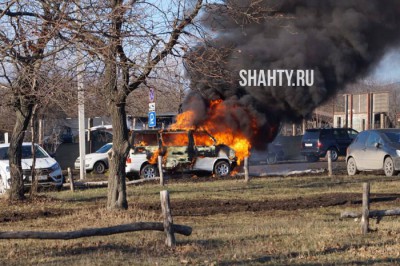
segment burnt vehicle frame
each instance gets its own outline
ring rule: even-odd
[[[214,137],[206,131],[202,130],[174,130],[168,129],[166,130],[142,130],[132,132],[131,139],[132,147],[127,158],[126,171],[128,178],[140,176],[142,178],[149,178],[158,176],[157,157],[162,155],[162,168],[166,172],[206,171],[210,172],[219,177],[227,176],[236,165],[236,155],[233,149],[223,144],[218,145]]]

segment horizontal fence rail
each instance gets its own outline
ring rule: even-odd
[[[72,231],[62,232],[36,231],[16,231],[0,232],[0,239],[57,239],[66,240],[87,237],[112,235],[122,233],[140,231],[160,231],[166,233],[166,245],[169,247],[175,247],[175,233],[187,236],[191,235],[192,231],[191,227],[183,225],[173,224],[172,211],[171,213],[169,191],[165,190],[160,192],[160,197],[162,210],[164,221],[162,222],[141,222],[98,228],[91,228]]]
[[[134,223],[101,228],[92,228],[73,231],[65,232],[55,232],[33,231],[20,231],[4,232],[0,232],[0,239],[60,239],[65,240],[96,236],[101,236],[110,235],[129,232],[151,230],[156,231],[160,231],[164,232],[164,224],[160,222],[137,222],[139,223]],[[187,236],[191,235],[192,229],[191,227],[182,225],[172,225],[173,232]]]

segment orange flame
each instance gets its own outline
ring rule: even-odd
[[[150,164],[156,164],[158,160],[159,152],[158,148],[157,150],[155,150],[151,157],[148,161]]]
[[[162,143],[166,146],[186,146],[190,143],[188,143],[187,133],[183,132],[178,132],[176,133],[172,132],[169,134],[163,134],[162,137]]]
[[[195,114],[193,111],[186,111],[186,112],[179,114],[176,118],[176,122],[170,126],[170,129],[175,129],[173,130],[180,129],[184,129],[188,130],[196,128],[193,125]]]
[[[228,146],[235,150],[238,161],[238,165],[246,157],[250,155],[251,144],[248,138],[238,129],[233,129],[230,125],[226,124],[224,118],[228,111],[228,108],[222,100],[218,99],[210,102],[209,112],[206,120],[201,123],[198,129],[203,129],[210,133],[216,140],[218,145],[223,144]],[[178,115],[176,119],[176,123],[171,126],[171,129],[196,129],[193,124],[195,116],[194,112],[190,110]],[[251,117],[249,112],[248,117],[241,117],[237,119],[251,119],[252,131],[257,132],[257,123],[255,119]],[[196,135],[195,137],[195,142],[203,143],[206,145],[211,145],[211,140],[207,140],[200,138],[196,140]]]

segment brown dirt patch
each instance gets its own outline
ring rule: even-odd
[[[43,196],[37,196],[33,198],[27,198],[26,200],[19,202],[10,202],[4,198],[0,199],[0,206],[14,206],[31,205],[33,208],[25,209],[20,211],[12,210],[12,208],[3,208],[0,212],[0,223],[11,222],[15,222],[25,220],[31,220],[44,217],[57,217],[71,214],[73,210],[69,209],[63,209],[47,207],[56,202],[63,202],[49,197]]]
[[[247,211],[254,212],[280,210],[288,211],[302,209],[306,209],[344,205],[361,205],[361,194],[355,193],[332,193],[313,197],[301,197],[285,200],[271,200],[257,201],[235,200],[210,200],[206,199],[202,200],[187,200],[183,201],[175,200],[171,203],[171,208],[174,216],[200,216],[231,213]],[[371,202],[392,201],[400,203],[400,194],[371,194]],[[153,210],[160,211],[161,208],[159,204],[138,204],[138,208],[149,210]]]

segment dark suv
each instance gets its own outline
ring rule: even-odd
[[[306,157],[307,161],[312,162],[318,161],[319,157],[325,157],[329,149],[331,151],[331,155],[332,161],[336,161],[340,155],[346,155],[346,149],[350,144],[357,136],[358,132],[353,129],[349,128],[326,128],[322,129],[307,129],[302,139],[301,154]]]

